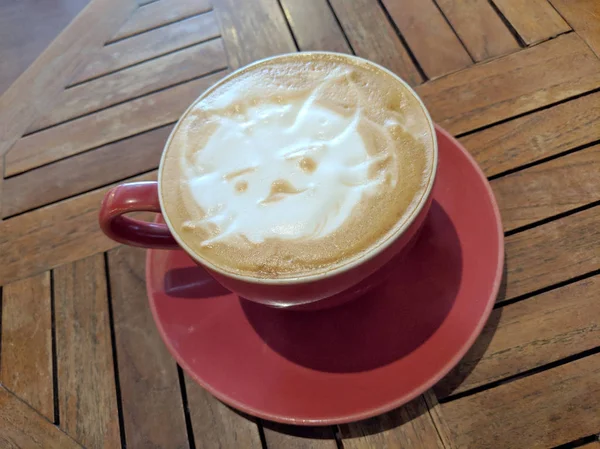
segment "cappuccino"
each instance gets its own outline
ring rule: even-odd
[[[434,130],[422,104],[404,84],[386,70],[358,58],[326,53],[299,53],[265,60],[238,71],[207,91],[187,110],[174,129],[165,150],[160,173],[160,198],[165,217],[180,244],[210,265],[227,273],[258,278],[280,279],[299,278],[327,272],[353,262],[383,244],[414,216],[433,181],[435,166]]]

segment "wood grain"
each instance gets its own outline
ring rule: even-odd
[[[130,66],[219,36],[219,29],[215,14],[211,12],[200,15],[163,27],[102,47],[93,60],[80,71],[69,84],[77,84]]]
[[[460,134],[597,88],[600,83],[600,60],[576,34],[570,33],[531,48],[454,73],[417,87],[417,92],[425,102],[434,120],[453,134]]]
[[[5,176],[12,176],[118,140],[177,121],[186,108],[205,90],[225,75],[228,71],[221,71],[214,74],[145,96],[57,126],[25,137],[18,141],[5,157]]]
[[[317,427],[294,426],[268,422],[263,422],[263,431],[265,436],[265,440],[269,449],[337,449],[337,445],[332,427],[327,426]]]
[[[44,418],[0,385],[0,446],[4,449],[84,449],[80,445],[58,428]]]
[[[261,442],[257,425],[253,418],[243,415],[221,403],[186,375],[185,380],[190,416],[192,424],[196,447],[205,449],[235,448],[261,449]]]
[[[443,445],[444,449],[457,449],[451,437],[451,433],[446,421],[441,411],[441,407],[433,390],[429,388],[423,395],[426,404],[441,441]]]
[[[60,422],[62,428],[77,441],[91,449],[115,448],[121,446],[117,408],[106,280],[103,255],[99,254],[54,269],[54,282],[56,335]]]
[[[291,28],[300,50],[305,51],[313,51],[317,50],[350,53],[352,52],[334,15],[326,0],[307,0],[303,2],[299,2],[295,0],[281,0],[281,5],[284,11],[285,16]]]
[[[166,1],[157,1],[139,7],[123,25],[119,29],[107,43],[109,44],[115,41],[148,31],[154,28],[160,27],[210,10],[211,8],[209,0],[170,0]]]
[[[517,41],[487,0],[436,0],[438,5],[467,49],[472,58],[476,61],[482,61],[493,58],[519,50],[519,45]]]
[[[6,195],[2,204],[2,216],[6,217],[21,213],[106,185],[152,170],[158,167],[163,149],[173,126],[167,125],[81,154],[27,172],[18,176],[7,179],[4,184],[4,194]],[[115,159],[120,162],[115,165]]]
[[[146,253],[143,249],[122,246],[108,252],[108,263],[113,312],[116,347],[125,431],[128,448],[141,448],[182,449],[188,447],[188,441],[182,400],[176,364],[167,350],[156,328],[148,306],[144,273]]]
[[[385,7],[406,41],[428,78],[433,78],[468,67],[472,64],[471,58],[440,11],[432,0],[407,0],[400,2],[393,0],[382,0]]]
[[[90,50],[98,47],[106,35],[116,29],[119,25],[131,12],[135,6],[133,0],[99,0],[91,3],[77,17],[53,42],[0,98],[0,156],[4,154],[35,120],[54,106],[67,83],[73,76],[79,65],[93,54]]]
[[[448,423],[457,447],[474,447],[483,449],[505,447],[547,448],[563,444],[594,433],[600,428],[600,415],[599,411],[600,395],[600,353],[489,390],[442,405],[442,412]]]
[[[22,0],[17,2],[0,2],[0,95],[9,87],[73,19],[81,9],[87,5],[88,0],[63,0],[57,4],[32,0]]]
[[[596,126],[600,119],[600,93],[595,93],[521,117],[461,138],[460,142],[468,149],[488,176],[492,176],[589,143],[600,140],[600,127]]]
[[[580,0],[576,1],[564,0],[550,0],[552,4],[578,34],[591,48],[600,58],[600,3],[595,0]]]
[[[600,269],[600,215],[596,207],[537,227],[508,237],[505,241],[507,272],[507,286],[505,295],[499,297],[499,301],[516,297],[572,278],[592,271]]]
[[[600,325],[597,319],[600,314],[600,277],[596,276],[493,311],[488,323],[473,346],[461,361],[435,388],[438,397],[445,397],[518,374],[600,346]]]
[[[384,12],[377,3],[369,0],[357,0],[350,2],[342,0],[331,0],[330,2],[356,55],[363,57],[379,64],[391,70],[413,86],[419,84],[424,80],[411,59],[409,54],[397,35],[394,29],[388,20]]]
[[[498,8],[519,34],[523,40],[528,46],[550,38],[570,30],[569,26],[550,4],[547,0],[493,0]]]
[[[354,423],[341,425],[340,430],[344,449],[372,449],[381,447],[415,449],[435,449],[433,448],[444,449],[443,444],[439,437],[423,396],[419,396],[418,398],[398,409],[378,417]]]
[[[49,271],[5,286],[2,293],[2,305],[0,379],[3,385],[52,422],[54,418],[54,403],[52,361],[52,331],[50,277]]]
[[[7,220],[0,222],[0,286],[50,269],[115,247],[117,243],[107,238],[100,229],[98,223],[99,204],[110,187],[105,187],[71,199]],[[142,176],[131,178],[131,181],[156,179],[156,171]]]
[[[60,104],[29,128],[27,132],[32,132],[144,95],[220,70],[225,69],[227,65],[224,47],[221,39],[215,39],[152,60],[73,87],[64,91],[60,98]]]
[[[600,200],[600,144],[566,156],[527,169],[495,180],[491,183],[501,211],[502,220],[505,231],[509,231],[588,204]]]
[[[229,65],[232,69],[236,69],[256,60],[282,53],[287,53],[296,51],[295,45],[284,16],[277,0],[247,0],[240,2],[233,0],[214,0],[214,7],[219,17],[223,39],[226,47]]]

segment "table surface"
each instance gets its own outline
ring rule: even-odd
[[[600,449],[600,146],[600,1],[594,0],[168,0],[93,0],[0,98],[0,284],[2,288],[0,350],[0,448],[329,448],[528,448],[573,447]],[[162,344],[148,310],[144,279],[144,250],[120,246],[103,236],[96,222],[100,200],[111,185],[125,180],[154,180],[163,144],[175,121],[196,96],[230,71],[262,57],[291,51],[315,49],[354,53],[389,67],[415,87],[436,121],[462,142],[486,172],[501,208],[506,239],[506,262],[503,287],[486,328],[466,357],[440,384],[404,407],[374,419],[336,427],[298,428],[261,421],[235,412],[214,399],[181,371]]]

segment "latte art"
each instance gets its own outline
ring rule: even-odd
[[[300,277],[347,263],[389,236],[403,219],[408,219],[417,208],[433,172],[433,146],[432,131],[422,106],[400,82],[384,71],[342,56],[304,56],[300,54],[274,59],[252,66],[218,85],[191,107],[178,124],[168,144],[161,170],[161,193],[167,216],[178,237],[195,252],[224,271],[259,277]]]
[[[370,155],[358,130],[359,123],[363,120],[360,105],[350,114],[344,115],[318,104],[319,91],[327,86],[327,81],[337,79],[331,76],[315,91],[282,103],[267,103],[249,107],[242,112],[231,117],[222,116],[216,129],[202,148],[191,156],[192,164],[188,164],[187,155],[181,155],[181,168],[197,206],[206,212],[201,220],[189,220],[184,223],[186,230],[203,226],[210,236],[201,245],[227,240],[232,244],[249,242],[261,243],[270,238],[297,239],[317,239],[328,235],[340,228],[365,195],[372,195],[385,180],[386,172],[391,183],[396,171],[383,169],[391,153]]]

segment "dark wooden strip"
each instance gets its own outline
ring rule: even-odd
[[[0,385],[0,447],[7,449],[84,449],[80,445],[58,428],[24,403]]]
[[[468,67],[472,64],[471,58],[435,4],[432,0],[407,0],[400,2],[393,0],[382,0],[384,4],[428,78],[433,78]]]
[[[491,449],[514,447],[535,449],[553,447],[579,438],[583,435],[595,434],[600,428],[600,414],[597,407],[600,402],[600,354],[596,354],[480,393],[443,404],[442,412],[450,428],[457,447]]]
[[[464,133],[559,101],[597,88],[600,84],[600,61],[584,42],[574,33],[570,33],[531,48],[482,64],[474,66],[427,83],[418,87],[417,91],[423,99],[435,121],[454,134]]]
[[[93,50],[101,46],[106,34],[114,32],[136,6],[132,0],[105,0],[93,2],[83,10],[40,56],[4,93],[0,98],[0,156],[4,154],[23,134],[33,121],[57,104],[65,86],[74,75],[80,64],[93,55]]]
[[[596,54],[600,57],[600,3],[596,0],[579,0],[575,1],[569,0],[550,0],[553,5],[577,33],[582,38],[583,38]]]
[[[526,44],[530,45],[550,38],[570,30],[570,27],[548,2],[548,0],[493,0],[498,8],[519,34]]]
[[[314,427],[292,426],[267,422],[263,422],[263,429],[268,449],[337,449],[337,445],[332,427],[323,426],[319,427]]]
[[[367,449],[381,447],[415,449],[445,449],[434,424],[423,396],[419,396],[418,398],[403,406],[389,413],[370,419],[354,423],[341,425],[340,430],[344,449]]]
[[[527,169],[492,181],[492,186],[501,211],[504,228],[506,232],[588,204],[600,200],[600,144],[583,150]]]
[[[451,432],[441,411],[441,407],[433,390],[429,389],[422,395],[425,401],[434,424],[438,433],[439,437],[442,442],[444,449],[458,449],[455,444],[451,436]]]
[[[107,46],[102,47],[95,57],[93,61],[86,65],[70,83],[70,85],[77,84],[124,68],[191,45],[220,36],[219,27],[214,12],[209,12],[165,27],[159,28]]]
[[[600,121],[600,92],[599,92],[521,117],[464,137],[459,140],[476,159],[487,175],[492,176],[586,144],[600,140],[600,129],[597,125]]]
[[[256,60],[282,53],[295,52],[296,48],[287,24],[277,0],[246,0],[242,2],[234,0],[214,0],[214,7],[219,17],[223,39],[226,47],[230,67],[234,69],[238,68]]]
[[[598,298],[600,290],[600,275],[494,310],[480,336],[464,358],[435,388],[438,397],[445,397],[521,373],[600,346],[600,329],[597,318],[600,314],[600,302]]]
[[[12,176],[103,145],[158,127],[175,122],[190,104],[205,90],[225,75],[228,71],[221,71],[214,74],[186,83],[122,104],[101,111],[25,137],[18,141],[6,156],[5,176]],[[85,171],[85,167],[79,168]]]
[[[423,79],[403,44],[396,34],[394,29],[388,20],[384,12],[377,3],[369,0],[356,0],[349,2],[342,0],[330,0],[331,3],[354,50],[357,55],[373,61],[391,70],[404,79],[412,86],[422,83]]]
[[[60,104],[29,128],[27,132],[33,132],[134,98],[210,73],[226,68],[227,64],[224,46],[220,38],[179,51],[152,60],[65,90],[60,100]]]
[[[105,237],[98,225],[99,204],[110,187],[106,187],[8,220],[0,222],[0,286],[50,269],[115,247],[117,243]],[[131,181],[156,179],[156,171],[130,179]],[[34,257],[24,257],[24,255],[34,255]]]
[[[188,443],[185,420],[176,364],[167,350],[155,326],[147,301],[145,278],[145,265],[146,251],[142,249],[122,246],[108,252],[108,262],[119,378],[127,448],[142,449],[153,447],[164,449],[186,448]]]
[[[18,176],[7,179],[4,184],[5,198],[2,205],[2,216],[7,217],[51,203],[157,168],[159,164],[164,145],[172,128],[172,124],[139,135],[112,143],[94,150],[35,169]]]
[[[254,418],[243,415],[220,402],[185,375],[185,383],[191,420],[195,442],[197,448],[233,448],[262,449],[258,428]]]
[[[475,61],[482,61],[520,50],[519,44],[494,10],[488,0],[435,0]]]
[[[317,50],[338,52],[345,53],[351,53],[351,50],[333,13],[326,0],[308,0],[303,2],[299,2],[295,0],[281,0],[281,4],[300,50],[305,51]]]
[[[543,225],[511,236],[506,239],[507,284],[505,293],[499,296],[498,300],[502,301],[520,296],[570,279],[574,277],[600,269],[600,215],[596,207]]]
[[[117,407],[107,292],[104,259],[102,253],[54,269],[55,318],[57,347],[60,425],[67,433],[87,447],[100,448],[113,448],[121,446]]]
[[[139,7],[107,43],[109,43],[162,26],[178,21],[187,17],[209,11],[211,7],[209,0],[170,0],[164,1],[160,0]]]
[[[52,363],[51,300],[49,271],[5,286],[2,293],[2,305],[0,379],[2,384],[18,396],[50,421],[54,421],[54,405]]]

